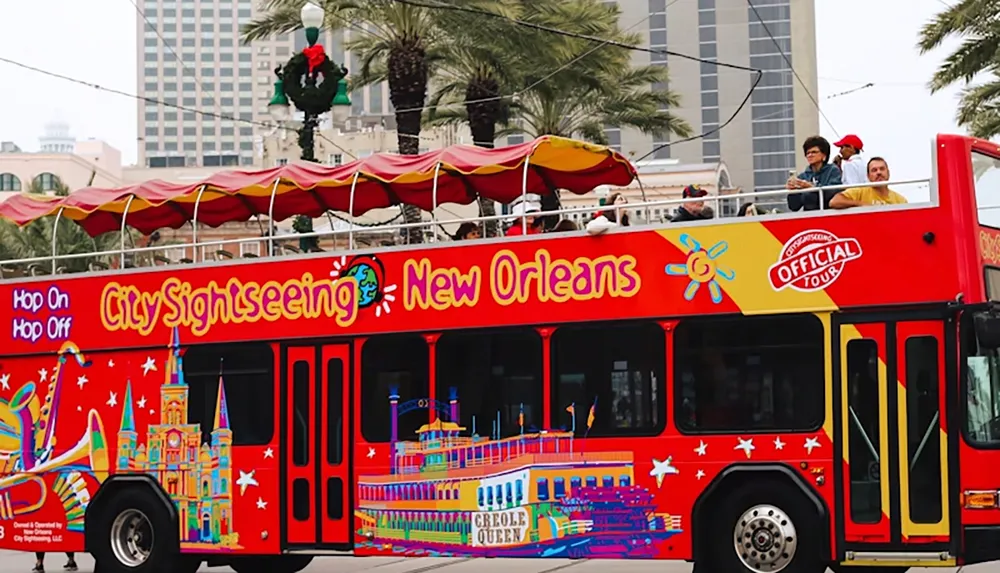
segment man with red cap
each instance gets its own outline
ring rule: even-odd
[[[842,171],[842,180],[844,185],[867,185],[868,181],[865,162],[860,155],[863,147],[862,141],[857,135],[849,134],[833,144],[841,149],[839,154],[835,161]]]

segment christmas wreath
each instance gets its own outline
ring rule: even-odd
[[[318,54],[299,53],[292,57],[283,69],[282,78],[285,92],[299,110],[308,110],[313,113],[321,113],[330,109],[338,88],[338,81],[347,72],[337,68],[334,64],[326,55],[321,46],[316,45],[321,49]],[[316,80],[315,85],[309,85],[306,81],[311,74]]]

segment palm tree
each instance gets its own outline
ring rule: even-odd
[[[438,11],[391,0],[310,0],[324,7],[326,18],[325,27],[332,29],[342,29],[345,24],[363,33],[353,36],[345,47],[360,56],[361,68],[352,74],[352,88],[387,81],[397,124],[397,145],[400,154],[413,155],[418,154],[422,111],[425,105],[428,83],[436,63],[440,59],[442,33],[436,22]],[[307,0],[265,0],[262,5],[263,15],[246,26],[242,34],[245,42],[290,32],[301,28],[299,12]],[[403,209],[405,223],[418,223],[421,219],[419,208],[406,204]],[[408,243],[422,242],[422,233],[418,227],[407,229]],[[465,0],[469,5],[482,4],[486,7],[492,3],[485,0]]]
[[[1000,54],[1000,0],[962,0],[944,9],[922,28],[919,35],[918,47],[922,55],[938,47],[948,38],[963,38],[962,44],[946,57],[928,84],[932,94],[961,81],[964,85],[956,120],[975,136],[985,138],[1000,134]],[[985,72],[990,72],[990,81],[980,85],[971,85],[975,78]]]
[[[454,32],[437,75],[426,121],[433,125],[468,122],[476,146],[493,147],[498,125],[509,126],[502,133],[526,131],[532,135],[552,134],[570,136],[582,135],[604,143],[602,120],[655,132],[664,131],[681,134],[691,132],[686,124],[659,109],[665,105],[676,105],[677,97],[669,92],[650,92],[648,82],[665,82],[666,74],[662,68],[644,67],[624,77],[625,84],[616,84],[631,64],[627,50],[554,34],[493,17],[479,16],[463,25],[444,16],[441,27]],[[634,45],[641,41],[637,35],[623,34],[618,26],[620,11],[617,5],[593,0],[525,0],[509,6],[520,21]],[[493,202],[480,198],[480,212],[492,215]],[[527,128],[509,128],[511,118],[520,119]],[[519,94],[518,102],[512,102],[514,92]],[[577,110],[587,115],[571,117]],[[452,19],[468,18],[467,12]],[[542,118],[537,110],[545,110]]]
[[[0,221],[0,259],[6,261],[50,256],[52,252],[52,235],[55,223],[55,216],[47,216],[34,221],[20,228],[15,224],[6,220]],[[92,238],[78,224],[63,217],[55,229],[56,233],[56,253],[61,255],[78,254],[108,251],[114,249],[118,242],[119,233],[113,232]],[[60,260],[57,264],[60,272],[82,272],[88,270],[93,259],[90,256]],[[39,181],[35,180],[26,188],[27,193],[67,196],[71,191],[62,181],[56,181],[52,190],[44,190]],[[51,266],[47,264],[33,265],[39,272],[46,273],[51,272]]]

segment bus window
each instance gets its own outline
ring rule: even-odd
[[[989,226],[995,228],[1000,228],[1000,161],[981,153],[973,151],[971,157],[977,207],[978,220],[981,225]]]
[[[573,415],[566,409],[574,403],[576,435],[589,437],[612,436],[658,436],[665,427],[665,332],[657,323],[624,324],[598,323],[581,326],[566,326],[558,328],[551,338],[551,358],[552,424],[570,429],[573,424]],[[595,413],[592,426],[588,428],[591,407]]]
[[[398,405],[409,401],[428,398],[429,349],[423,337],[416,334],[374,336],[365,342],[362,349],[362,378],[361,389],[362,409],[361,416],[362,434],[365,440],[372,443],[386,442],[390,440],[391,415],[389,398],[391,389],[395,389],[399,394]],[[416,408],[398,415],[398,440],[416,440],[416,429],[429,421],[429,415],[426,409]]]
[[[941,489],[942,477],[940,439],[940,408],[938,357],[938,339],[932,336],[915,336],[907,339],[905,344],[907,433],[909,476],[909,500],[910,518],[915,523],[939,523],[942,516]]]
[[[542,372],[543,349],[541,336],[533,329],[516,328],[486,332],[447,332],[440,337],[436,345],[436,398],[441,403],[448,404],[452,389],[457,390],[460,424],[471,431],[473,415],[477,423],[476,431],[484,436],[500,413],[502,438],[520,434],[519,416],[523,408],[525,432],[542,426],[543,377]]]
[[[274,385],[274,356],[271,346],[265,343],[240,343],[236,344],[219,344],[190,346],[183,354],[183,374],[188,387],[188,424],[201,424],[202,443],[209,442],[215,418],[220,376],[223,382],[234,446],[251,445],[264,445],[270,443],[273,436],[275,415]]]
[[[971,320],[967,318],[963,322],[963,343],[966,359],[966,378],[965,382],[966,400],[966,414],[965,418],[966,432],[970,446],[993,448],[1000,446],[1000,356],[996,350],[980,347],[977,342]]]
[[[674,331],[674,367],[675,409],[678,429],[686,433],[715,432],[729,433],[814,431],[822,425],[824,407],[824,335],[822,323],[814,315],[750,316],[683,320]]]
[[[856,523],[879,523],[882,515],[880,459],[880,395],[878,366],[879,360],[877,342],[869,339],[849,340],[846,346],[849,430],[847,434],[850,460],[850,505],[851,519]]]

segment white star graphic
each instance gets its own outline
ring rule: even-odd
[[[752,442],[753,438],[745,440],[738,438],[739,444],[733,448],[736,450],[743,450],[747,458],[750,459],[752,450],[755,450],[755,447]]]
[[[804,449],[805,447],[811,456],[813,449],[821,447],[820,443],[819,443],[817,438],[811,437],[812,438],[807,438],[804,444]]]
[[[705,475],[705,473],[702,469],[698,469],[696,473],[696,479],[700,481]]]
[[[255,470],[251,470],[249,474],[239,469],[240,477],[235,483],[240,486],[240,492],[242,496],[248,487],[253,486],[257,486],[259,485],[257,481],[254,477]]]
[[[115,364],[114,360],[113,359],[109,359],[107,364],[109,368],[114,368]]]
[[[370,459],[374,458],[376,454],[375,450],[373,447],[369,447],[368,451],[367,456]]]
[[[40,376],[40,381],[45,381],[48,375],[48,372],[46,368],[41,368],[38,372],[39,378]]]
[[[782,450],[785,445],[785,443],[781,441],[780,437],[776,437],[773,443],[776,450]]]
[[[10,374],[6,373],[0,376],[0,388],[5,390],[9,390],[9,384]]]
[[[698,456],[702,456],[706,455],[707,445],[705,442],[700,440],[699,445],[698,447],[694,449],[694,452],[696,452]]]
[[[258,509],[264,510],[267,506],[267,502],[262,499],[262,498],[258,497],[258,499],[256,503]]]
[[[77,406],[77,411],[80,412],[82,411],[82,406],[77,405],[79,406]]]
[[[156,362],[151,356],[147,356],[146,360],[142,366],[144,376],[148,374],[149,371],[156,371],[157,369]]]
[[[114,407],[117,405],[117,396],[115,392],[110,392],[108,401],[105,403],[109,406]]]
[[[274,454],[273,449],[269,447],[265,450],[263,455],[265,459],[269,458],[273,458]]]
[[[149,411],[149,414],[152,415],[155,413],[155,410],[151,408]]]
[[[655,476],[658,488],[661,486],[665,476],[669,474],[678,474],[679,470],[671,465],[672,456],[668,456],[665,460],[661,461],[654,458],[652,461],[654,466],[648,475]]]
[[[89,381],[87,377],[84,375],[80,375],[77,380],[77,384],[80,389],[83,389],[84,385]]]
[[[140,408],[145,408],[146,403],[146,399],[143,395],[137,402],[137,407]]]

